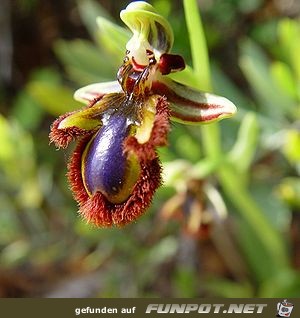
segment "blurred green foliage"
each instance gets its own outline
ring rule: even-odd
[[[10,271],[24,274],[26,281],[38,281],[15,296],[46,295],[59,281],[93,272],[99,273],[99,289],[90,296],[113,297],[160,296],[192,297],[205,296],[243,297],[300,297],[299,255],[300,163],[300,20],[279,16],[256,20],[247,25],[248,17],[254,17],[267,8],[263,0],[214,0],[212,5],[203,5],[202,16],[211,62],[205,60],[207,55],[201,22],[194,32],[188,31],[181,1],[160,0],[150,1],[163,15],[167,16],[174,29],[175,37],[174,52],[182,54],[189,63],[187,70],[173,77],[194,87],[210,89],[210,80],[214,91],[232,100],[240,110],[235,118],[223,121],[217,126],[199,128],[173,124],[168,147],[159,151],[165,168],[165,186],[159,190],[152,207],[138,222],[121,229],[94,229],[76,216],[77,207],[72,199],[65,176],[68,153],[57,152],[48,140],[49,126],[56,116],[82,106],[72,99],[73,91],[83,85],[114,79],[118,67],[122,62],[126,42],[130,35],[96,0],[79,0],[77,4],[78,14],[89,33],[90,39],[57,39],[52,48],[63,71],[56,65],[35,69],[26,83],[0,118],[1,145],[0,150],[0,227],[0,272]],[[200,22],[197,10],[187,13],[187,20]],[[243,32],[238,33],[240,20],[244,21]],[[190,5],[197,2],[185,1],[185,10]],[[28,1],[28,5],[36,5],[38,1]]]

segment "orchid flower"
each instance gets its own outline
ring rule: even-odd
[[[182,56],[169,53],[173,44],[173,33],[169,24],[149,3],[138,1],[129,4],[120,14],[121,18],[133,34],[126,46],[126,55],[122,64],[117,73],[117,80],[112,82],[91,84],[76,91],[73,98],[86,104],[85,108],[60,116],[52,125],[49,139],[59,147],[66,148],[72,140],[79,140],[68,165],[68,178],[72,192],[79,205],[79,212],[82,217],[94,225],[104,227],[115,225],[121,226],[137,219],[149,206],[156,190],[161,184],[161,166],[155,148],[167,145],[167,138],[170,128],[170,119],[184,123],[208,123],[232,116],[236,111],[234,104],[224,97],[198,91],[169,79],[167,74],[183,70],[185,66]]]

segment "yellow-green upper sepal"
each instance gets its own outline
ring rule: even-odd
[[[156,12],[154,8],[148,3],[141,1],[136,1],[129,4],[125,9],[121,11],[120,16],[123,21],[130,29],[133,33],[132,38],[127,42],[126,48],[129,52],[130,56],[133,56],[138,64],[145,65],[148,63],[147,56],[145,50],[150,49],[148,50],[154,51],[156,58],[159,58],[161,54],[169,52],[171,50],[173,43],[173,31],[167,20]]]

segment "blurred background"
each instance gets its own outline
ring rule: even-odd
[[[230,99],[237,105],[239,112],[233,119],[227,119],[219,124],[220,134],[217,140],[222,149],[216,162],[212,162],[204,150],[205,137],[199,126],[184,126],[173,122],[169,148],[159,150],[165,171],[165,185],[157,192],[151,209],[135,223],[122,228],[98,229],[88,225],[78,217],[76,204],[68,188],[66,177],[66,164],[72,149],[57,151],[54,145],[49,145],[49,128],[56,116],[82,106],[71,98],[75,89],[90,83],[113,80],[124,53],[124,45],[129,35],[119,18],[119,11],[127,6],[130,1],[76,0],[0,0],[0,275],[0,297],[7,297],[235,297],[300,297],[300,58],[300,2],[296,0],[198,0],[209,51],[214,91]],[[192,65],[189,41],[182,1],[154,0],[149,2],[172,24],[175,36],[173,52],[183,55],[188,64]],[[105,18],[101,28],[97,27],[95,19],[98,15]],[[111,38],[119,39],[119,44]]]

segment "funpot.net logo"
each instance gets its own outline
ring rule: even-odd
[[[259,314],[263,313],[264,308],[267,307],[267,304],[207,304],[198,304],[194,303],[186,304],[175,304],[177,303],[169,304],[159,304],[148,304],[146,311],[147,314],[154,313],[162,314],[167,313],[182,313],[187,314],[192,313],[207,314],[216,313],[214,314],[223,313],[252,313]]]

